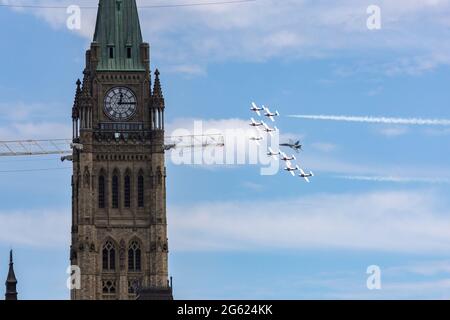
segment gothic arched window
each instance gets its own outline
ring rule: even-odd
[[[130,208],[131,204],[131,181],[129,173],[128,172],[125,176],[124,181],[124,207],[126,208]]]
[[[116,281],[114,280],[103,280],[102,283],[102,292],[105,294],[115,294],[116,292]]]
[[[119,206],[119,178],[117,173],[116,171],[113,175],[112,180],[112,207],[114,208],[118,208]]]
[[[144,207],[144,177],[142,173],[140,173],[138,179],[138,207],[140,207],[140,208]]]
[[[102,258],[103,270],[108,271],[114,271],[115,269],[116,252],[115,247],[111,241],[107,241],[104,245],[103,247],[102,254]]]
[[[139,288],[140,284],[139,280],[137,279],[132,279],[128,280],[128,293],[131,295],[136,294],[137,288]]]
[[[139,243],[136,241],[132,241],[129,247],[128,252],[128,270],[131,271],[141,271],[141,251]]]
[[[105,178],[102,174],[99,176],[98,183],[98,204],[99,208],[105,208]]]

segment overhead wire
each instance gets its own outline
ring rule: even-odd
[[[0,174],[5,173],[22,173],[35,172],[50,171],[59,170],[63,170],[72,169],[72,167],[62,167],[60,168],[45,168],[27,169],[20,169],[4,170],[0,170]]]
[[[140,9],[147,9],[170,8],[188,7],[203,6],[224,5],[241,4],[255,2],[259,0],[230,0],[228,1],[216,1],[202,2],[180,3],[168,4],[142,5],[137,7]],[[18,8],[29,9],[66,9],[68,6],[45,5],[21,4],[1,3],[0,7]],[[99,6],[78,6],[82,9],[97,9]]]

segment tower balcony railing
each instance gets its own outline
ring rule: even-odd
[[[99,124],[99,128],[101,131],[114,132],[121,132],[130,131],[139,132],[144,131],[144,123],[140,122],[104,122]]]

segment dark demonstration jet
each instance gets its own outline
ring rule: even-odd
[[[279,146],[288,147],[294,150],[298,153],[301,149],[302,151],[302,144],[301,146],[300,141],[294,142],[293,140],[289,140],[289,143],[283,143]]]

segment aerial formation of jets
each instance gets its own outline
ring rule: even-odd
[[[305,173],[305,171],[297,165],[294,166],[291,161],[298,159],[293,155],[289,156],[284,152],[280,150],[276,151],[269,147],[268,149],[267,156],[272,157],[276,159],[280,158],[280,160],[285,162],[287,166],[283,169],[288,172],[295,177],[297,172],[299,172],[298,177],[305,179],[306,182],[310,182],[309,178],[314,177],[313,172]],[[273,122],[275,122],[275,118],[280,116],[280,113],[278,111],[272,112],[268,108],[264,106],[260,107],[255,103],[253,102],[250,110],[255,113],[259,116],[263,116],[268,118]],[[273,133],[278,131],[278,129],[275,125],[273,128],[266,124],[263,120],[257,121],[253,118],[251,118],[251,122],[249,125],[255,128],[258,128],[269,135],[273,136]],[[302,148],[300,141],[295,141],[291,140],[287,143],[281,143],[279,147],[287,147],[297,152],[298,153]],[[251,136],[250,140],[256,142],[259,146],[259,141],[264,139],[262,136],[259,135],[252,137]],[[261,114],[262,110],[265,113]]]

